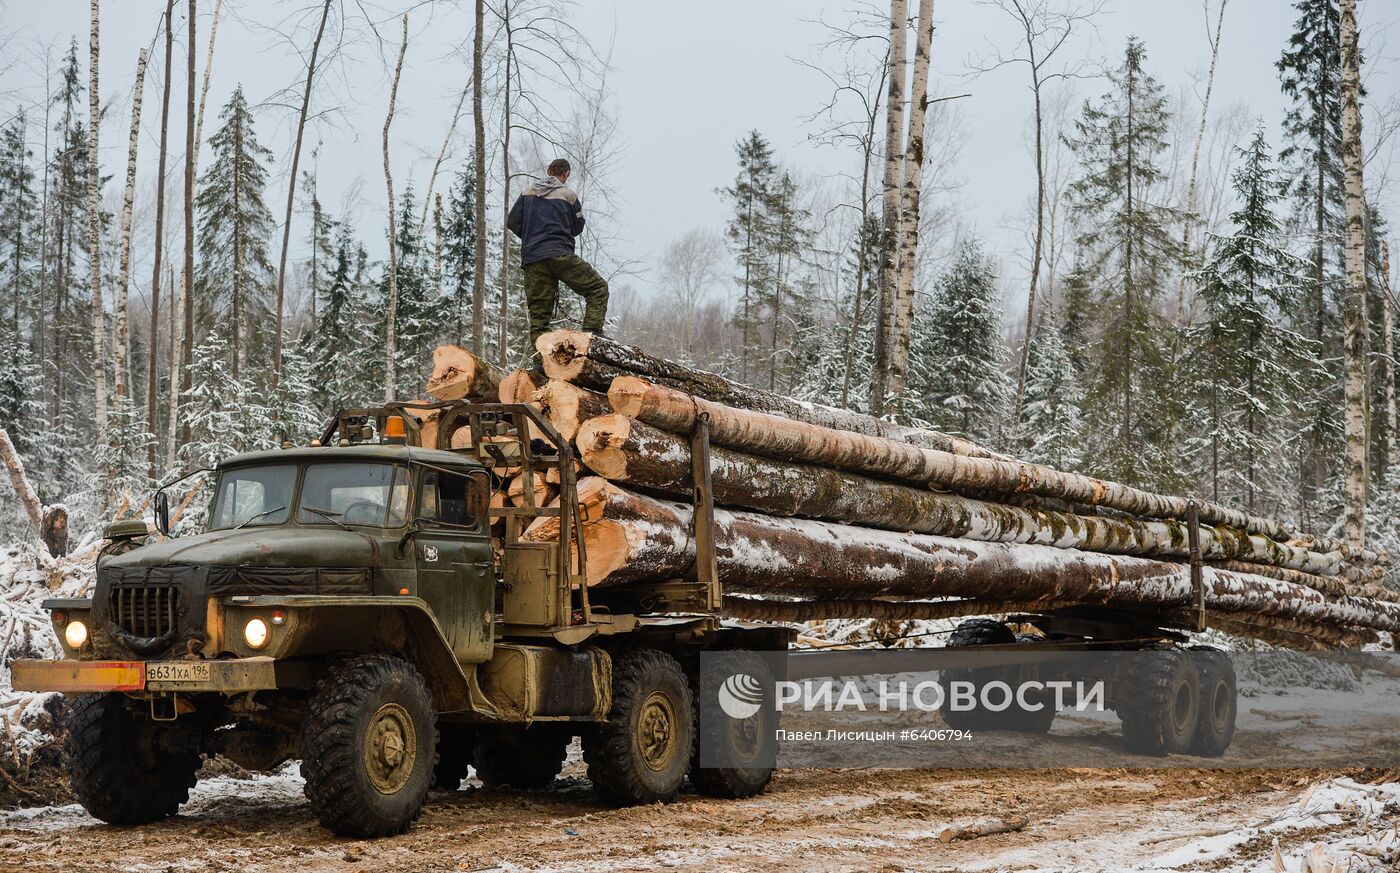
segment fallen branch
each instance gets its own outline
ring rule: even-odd
[[[972,839],[993,835],[1022,831],[1030,821],[1025,815],[1006,818],[988,818],[980,819],[966,825],[948,827],[941,831],[938,838],[941,843],[949,843],[953,841]]]

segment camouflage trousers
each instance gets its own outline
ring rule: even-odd
[[[584,300],[586,305],[582,329],[589,332],[599,332],[604,328],[609,292],[607,281],[588,263],[575,254],[551,257],[523,266],[524,289],[529,316],[529,354],[538,357],[534,342],[538,337],[549,330],[557,302],[560,281]]]

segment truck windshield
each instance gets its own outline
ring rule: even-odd
[[[383,527],[401,527],[407,519],[408,493],[407,469],[399,465],[370,463],[317,463],[307,467],[296,518],[299,524],[344,525],[359,525]]]
[[[238,468],[224,471],[220,478],[210,523],[210,530],[230,529],[243,525],[273,525],[285,522],[288,516],[298,470],[296,466],[287,464]]]

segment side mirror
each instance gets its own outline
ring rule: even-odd
[[[161,534],[168,537],[170,528],[169,523],[169,505],[168,496],[165,491],[161,490],[154,493],[153,504],[153,510],[155,526]]]

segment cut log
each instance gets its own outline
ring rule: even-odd
[[[36,492],[29,481],[21,458],[5,428],[0,428],[0,459],[4,464],[13,488],[23,506],[32,526],[35,537],[47,547],[46,529],[44,508]],[[54,552],[50,551],[49,556],[55,556]]]
[[[535,399],[535,393],[546,381],[527,370],[521,369],[516,369],[499,381],[498,398],[502,403],[532,403]]]
[[[534,394],[533,399],[538,404],[552,426],[568,441],[574,441],[581,425],[588,419],[612,412],[608,397],[604,394],[588,390],[568,382],[550,379]]]
[[[880,531],[830,523],[715,510],[716,559],[727,592],[814,597],[985,597],[1026,600],[1049,599],[1155,610],[1184,608],[1194,601],[1189,567],[1145,558],[1106,555],[1038,546],[979,542],[935,536]],[[694,569],[694,547],[689,506],[648,498],[605,483],[600,500],[595,490],[584,527],[588,558],[588,585],[609,585],[683,578]],[[1329,598],[1317,591],[1278,580],[1206,567],[1203,572],[1208,610],[1255,614],[1390,631],[1400,630],[1400,605],[1345,596]],[[527,539],[549,540],[548,530],[531,525]]]
[[[1139,521],[1118,517],[1081,515],[1013,507],[856,476],[835,469],[773,460],[717,448],[711,450],[711,477],[717,503],[774,515],[832,520],[880,529],[965,538],[981,542],[1026,543],[1106,553],[1189,558],[1188,525],[1173,520]],[[616,413],[587,420],[575,440],[584,463],[600,477],[680,498],[691,495],[691,455],[688,440]],[[1343,569],[1340,555],[1311,552],[1226,527],[1200,526],[1202,556],[1214,560],[1239,560],[1279,566],[1310,574],[1336,575]]]
[[[433,410],[409,412],[417,423],[419,428],[419,445],[428,448],[437,448],[437,441],[439,437],[439,428],[441,416],[440,410]]]
[[[940,832],[938,840],[942,843],[948,843],[957,840],[963,840],[1019,831],[1028,826],[1029,820],[1026,816],[1015,816],[1006,818],[983,818],[966,825],[947,827]]]
[[[609,390],[609,400],[619,413],[676,434],[690,434],[700,414],[708,415],[711,443],[770,457],[835,467],[862,474],[953,489],[1032,494],[1093,506],[1104,506],[1134,515],[1160,519],[1185,519],[1189,502],[1186,498],[1156,494],[1121,484],[1019,461],[969,457],[935,449],[924,449],[895,439],[829,427],[714,402],[656,382],[622,377]],[[1284,542],[1298,538],[1298,533],[1279,522],[1208,502],[1198,502],[1199,517],[1203,523],[1232,527]],[[1318,539],[1318,552],[1342,551],[1343,543]]]
[[[456,345],[450,344],[435,348],[433,354],[433,370],[426,387],[427,394],[436,399],[444,401],[468,398],[475,400],[489,401],[495,399],[504,373],[489,363]]]
[[[690,368],[648,355],[640,350],[606,338],[571,330],[557,330],[541,336],[536,344],[546,373],[550,378],[574,383],[593,391],[608,392],[615,377],[637,376],[660,381],[694,395],[739,408],[765,412],[821,426],[909,442],[913,444],[976,457],[1004,457],[966,440],[931,430],[907,427],[857,412],[804,402],[742,384],[718,375]]]
[[[542,507],[548,505],[558,490],[548,484],[544,472],[535,472],[533,476],[535,484],[533,490],[533,506]],[[526,506],[525,494],[525,477],[523,473],[510,478],[507,488],[507,496],[511,506]]]
[[[1348,595],[1400,602],[1400,591],[1395,591],[1376,584],[1354,582],[1342,576],[1309,574],[1286,568],[1242,561],[1226,561],[1211,562],[1220,568],[1236,572],[1251,573],[1303,585],[1333,595]],[[1365,568],[1365,574],[1382,568]],[[1360,570],[1361,568],[1346,567],[1350,570]]]

